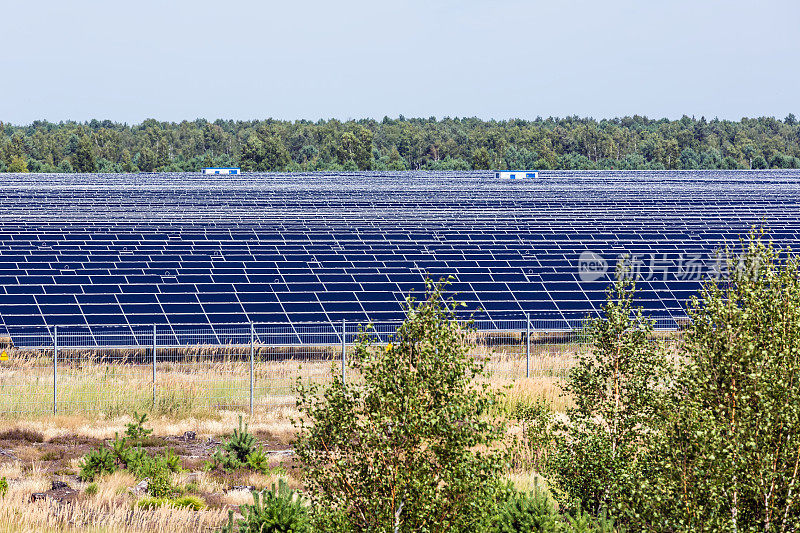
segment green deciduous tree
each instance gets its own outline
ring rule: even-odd
[[[349,531],[453,532],[481,531],[493,508],[491,504],[502,462],[494,452],[478,450],[498,438],[501,428],[482,416],[496,401],[489,389],[474,382],[484,368],[467,353],[469,333],[442,304],[442,286],[428,282],[428,291],[423,301],[407,300],[407,317],[388,346],[374,345],[368,331],[361,335],[348,359],[347,373],[354,378],[346,386],[339,380],[322,389],[298,381],[299,433],[295,448],[310,495],[328,521],[335,515]]]
[[[263,144],[264,156],[259,166],[259,170],[274,171],[278,171],[285,170],[291,161],[289,154],[280,139],[274,135],[269,135],[264,139]]]
[[[353,161],[356,166],[356,170],[369,170],[372,166],[372,151],[373,147],[372,142],[373,135],[367,128],[359,126],[350,131],[343,132],[338,149],[338,154],[339,162],[344,165],[349,161]]]
[[[757,156],[752,159],[752,168],[755,169],[764,169],[768,168],[767,163],[764,157],[760,155]]]
[[[295,169],[340,170],[346,165],[360,169],[463,169],[463,161],[478,169],[508,167],[588,169],[734,168],[731,159],[741,165],[761,156],[778,168],[800,166],[800,137],[796,121],[790,114],[783,121],[770,117],[730,121],[684,118],[674,121],[637,116],[598,121],[574,116],[533,120],[483,121],[476,118],[403,118],[378,122],[372,120],[284,121],[272,119],[253,121],[200,120],[171,123],[149,119],[136,126],[95,120],[83,124],[71,121],[55,124],[40,120],[26,126],[0,126],[0,159],[8,166],[13,155],[23,156],[31,170],[47,171],[75,155],[83,138],[91,140],[91,152],[103,169],[148,170],[196,170],[203,166],[230,164],[253,170],[283,170],[296,163]],[[247,146],[254,134],[263,146]],[[400,158],[392,158],[396,150]]]
[[[8,166],[8,171],[14,173],[28,173],[28,167],[26,161],[22,156],[18,155],[12,155],[10,163]]]
[[[657,424],[656,413],[665,389],[668,374],[664,347],[653,341],[653,322],[644,316],[642,310],[634,306],[635,282],[628,277],[628,270],[623,266],[617,272],[617,281],[609,288],[602,318],[592,321],[587,328],[590,348],[579,355],[576,367],[570,373],[564,389],[574,397],[575,406],[567,411],[568,422],[563,426],[561,442],[553,462],[553,476],[565,504],[572,504],[575,499],[595,514],[605,507],[613,508],[616,513],[646,470],[644,438]]]
[[[254,171],[259,170],[261,163],[264,159],[264,145],[255,133],[250,135],[242,148],[242,152],[240,162],[241,169],[244,171]]]
[[[788,250],[776,249],[761,232],[752,234],[738,257],[728,250],[727,276],[708,282],[690,307],[691,325],[687,331],[682,357],[684,364],[671,394],[671,401],[663,411],[666,420],[662,432],[655,434],[652,456],[654,468],[640,490],[641,515],[650,517],[649,526],[662,531],[748,531],[779,532],[796,531],[800,520],[800,274],[797,257]]]
[[[70,158],[73,168],[78,172],[95,172],[97,168],[96,160],[93,152],[91,140],[88,136],[83,136],[78,141]]]
[[[490,169],[490,156],[488,150],[484,147],[482,147],[477,149],[472,152],[472,165],[473,169],[477,170]]]

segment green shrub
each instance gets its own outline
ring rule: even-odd
[[[139,479],[149,478],[148,489],[148,494],[155,497],[167,497],[176,494],[179,490],[171,483],[171,473],[178,471],[173,459],[174,455],[170,450],[167,455],[153,457],[149,457],[134,471],[134,475]]]
[[[281,480],[277,488],[273,484],[272,491],[253,492],[254,503],[250,505],[245,504],[240,507],[240,512],[244,517],[237,522],[238,529],[234,529],[233,513],[229,513],[229,525],[222,531],[245,533],[302,533],[310,531],[309,519],[306,508],[295,492],[289,489],[285,482]]]
[[[115,439],[111,444],[111,448],[101,447],[88,453],[81,463],[80,480],[91,481],[96,477],[105,473],[111,473],[120,468],[129,470],[138,480],[149,479],[148,492],[152,497],[166,497],[176,493],[177,489],[171,482],[171,473],[180,471],[180,459],[171,448],[162,455],[152,457],[142,448],[133,448],[128,445],[127,438],[120,438],[115,434]]]
[[[515,533],[519,532],[544,533],[553,533],[561,530],[561,519],[556,511],[554,503],[547,493],[536,485],[531,493],[520,493],[512,492],[511,496],[503,504],[491,530],[495,533]]]
[[[618,533],[624,530],[617,527],[614,520],[608,517],[605,509],[601,510],[598,516],[593,516],[576,505],[576,509],[572,515],[563,515],[558,512],[556,503],[546,488],[535,485],[532,491],[528,493],[520,493],[511,488],[505,500],[500,506],[490,531],[494,533]]]
[[[115,433],[115,438],[111,443],[111,453],[116,464],[121,467],[126,468],[131,459],[131,449],[128,445],[126,438],[119,439],[119,434]]]
[[[595,517],[579,508],[573,516],[567,516],[562,527],[563,533],[622,533],[624,529],[617,527],[613,519],[609,518],[605,509],[602,509],[597,517]]]
[[[112,473],[117,470],[117,466],[114,456],[108,448],[100,447],[89,452],[80,463],[80,469],[79,478],[83,481],[92,481],[97,477],[108,473]]]
[[[126,436],[131,439],[139,440],[148,436],[153,433],[152,429],[145,428],[144,425],[147,420],[147,414],[143,413],[140,417],[137,412],[133,413],[134,422],[126,424]]]
[[[211,461],[207,464],[208,468],[221,468],[226,471],[230,471],[245,467],[261,473],[267,473],[269,469],[267,456],[260,447],[256,448],[257,440],[248,430],[247,424],[243,422],[241,415],[239,421],[239,428],[234,430],[232,434],[211,456]]]
[[[164,454],[165,455],[158,456],[159,460],[161,460],[166,468],[171,472],[181,472],[182,470],[180,459],[180,457],[176,454],[172,448],[168,448]]]
[[[93,483],[88,484],[85,489],[84,492],[87,496],[92,496],[98,493],[98,486],[96,482],[91,482]]]
[[[260,446],[258,449],[254,450],[248,455],[246,463],[247,468],[259,473],[265,474],[269,472],[270,470],[267,454],[263,452],[263,450]]]
[[[130,448],[125,450],[121,460],[122,464],[136,476],[139,477],[139,472],[146,468],[151,459],[148,453],[144,449],[138,448]]]
[[[1,478],[0,479],[0,497],[4,497],[7,494],[8,490],[8,482],[5,476]]]

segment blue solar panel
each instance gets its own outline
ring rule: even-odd
[[[800,171],[678,173],[553,171],[540,173],[540,179],[508,185],[479,172],[461,176],[431,173],[299,177],[295,175],[252,175],[208,181],[199,176],[162,174],[144,175],[0,176],[0,197],[5,211],[0,223],[0,322],[10,331],[38,325],[193,323],[368,320],[401,319],[400,304],[412,289],[420,296],[424,277],[455,276],[449,291],[488,318],[532,316],[566,318],[598,313],[619,256],[633,257],[645,308],[655,314],[683,315],[686,302],[713,271],[714,250],[764,222],[777,244],[799,246]],[[599,255],[600,274],[581,269],[586,252]]]

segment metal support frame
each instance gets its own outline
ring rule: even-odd
[[[152,402],[153,408],[155,408],[156,402],[156,376],[157,354],[157,326],[155,323],[153,326],[153,334],[152,357]]]
[[[344,318],[342,321],[342,335],[341,370],[341,378],[343,386],[346,385],[346,321]]]
[[[254,336],[255,338],[254,329],[254,325],[251,321],[250,326],[250,365],[249,372],[250,370],[249,397],[249,405],[250,415],[252,416],[253,412],[254,390]]]
[[[54,326],[53,333],[54,344],[53,361],[53,414],[56,415],[57,413],[57,370],[58,348],[58,335],[57,330],[58,326]]]
[[[525,350],[526,362],[526,368],[525,377],[528,378],[530,377],[530,353],[531,343],[530,339],[531,331],[531,327],[530,318],[528,314],[526,314],[526,346]]]

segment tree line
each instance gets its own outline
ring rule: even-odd
[[[283,121],[273,119],[245,121],[199,119],[177,123],[148,119],[136,125],[97,120],[53,123],[39,120],[25,126],[0,123],[0,172],[147,172],[196,171],[203,166],[238,166],[247,171],[464,170],[497,169],[620,169],[627,170],[800,168],[800,125],[793,113],[781,120],[771,117],[749,118],[733,121],[683,116],[680,120],[652,119],[642,116],[597,120],[577,117],[498,121],[473,118],[394,118],[353,120]]]

